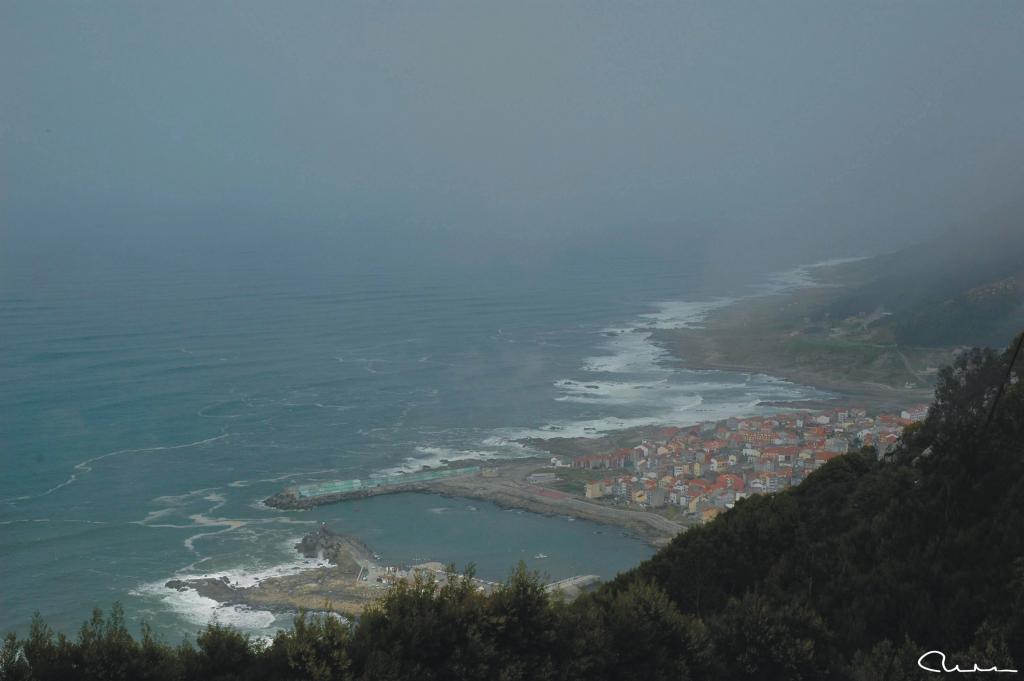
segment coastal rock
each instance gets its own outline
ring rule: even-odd
[[[244,590],[231,585],[230,580],[225,576],[183,580],[171,580],[165,583],[165,587],[179,591],[194,590],[202,596],[216,600],[224,604],[244,603]]]
[[[298,510],[311,508],[314,504],[308,503],[301,499],[292,490],[285,490],[281,492],[273,495],[264,500],[264,504],[270,507],[285,510]]]
[[[317,530],[306,534],[295,546],[299,553],[305,557],[326,560],[332,564],[341,567],[350,567],[355,561],[372,559],[372,551],[364,544],[353,537],[337,533],[322,523]]]
[[[365,606],[381,594],[384,587],[375,580],[362,580],[358,577],[366,570],[381,571],[371,550],[357,539],[335,532],[322,523],[318,529],[306,535],[294,546],[304,557],[328,560],[332,565],[305,569],[293,574],[265,578],[250,586],[243,586],[233,582],[226,576],[168,580],[165,587],[178,591],[193,590],[201,596],[212,599],[223,605],[236,605],[278,612],[293,612],[300,609],[315,610],[330,610],[350,616],[357,616]]]

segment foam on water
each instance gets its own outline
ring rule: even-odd
[[[599,381],[581,383],[565,379],[555,382],[556,389],[562,394],[554,399],[563,402],[573,402],[583,404],[633,404],[639,401],[650,401],[652,397],[659,398],[672,388],[667,380],[631,383],[627,382]]]
[[[475,449],[461,450],[447,447],[431,446],[416,446],[415,451],[420,455],[408,457],[396,466],[379,470],[373,475],[389,475],[415,472],[431,468],[440,468],[451,462],[474,460],[485,461],[506,458],[508,456],[500,452],[488,449]]]
[[[668,423],[663,415],[624,418],[612,416],[588,420],[554,421],[537,428],[515,429],[506,431],[507,437],[514,439],[541,439],[562,438],[595,437],[613,432],[639,427],[654,426]]]
[[[592,373],[649,373],[653,371],[669,371],[661,364],[671,358],[667,351],[649,341],[650,332],[632,328],[610,328],[600,331],[601,335],[609,338],[599,343],[598,348],[602,354],[586,358],[581,366],[584,371]]]
[[[815,269],[864,260],[871,256],[857,256],[829,259],[777,273],[768,276],[767,281],[754,287],[756,295],[769,295],[778,294],[805,288],[810,288],[829,285],[822,283],[815,279]]]
[[[657,329],[692,328],[701,325],[712,311],[725,307],[735,302],[736,298],[719,298],[709,301],[664,301],[653,303],[657,311],[649,313],[641,314],[639,318],[646,328]]]
[[[165,608],[187,622],[199,628],[214,623],[231,626],[246,632],[255,632],[268,629],[276,622],[277,616],[272,612],[252,609],[241,605],[221,605],[217,601],[202,596],[192,589],[178,591],[167,588],[163,582],[144,585],[132,591],[132,595],[158,601]]]
[[[690,386],[681,385],[677,393],[666,393],[661,396],[665,399],[653,399],[648,402],[651,409],[642,415],[625,417],[611,416],[600,418],[552,421],[538,428],[506,429],[503,436],[510,439],[541,439],[587,437],[596,437],[627,429],[670,425],[682,427],[696,424],[705,421],[719,420],[739,415],[749,415],[778,411],[773,407],[764,407],[761,403],[766,400],[799,400],[807,397],[807,392],[796,385],[788,389],[784,383],[776,386],[763,385],[760,389],[739,391],[731,390],[711,401],[700,394],[686,391]]]
[[[659,425],[690,425],[705,420],[715,420],[765,411],[759,405],[761,401],[810,399],[822,393],[765,375],[684,371],[674,368],[672,354],[651,339],[655,330],[699,327],[713,311],[729,306],[741,299],[724,297],[702,301],[662,301],[651,304],[655,311],[638,314],[633,324],[605,328],[598,332],[597,348],[601,354],[586,357],[580,367],[581,375],[555,380],[556,402],[582,405],[607,412],[599,416],[588,413],[585,418],[551,420],[540,427],[502,430],[503,437],[512,438],[596,437],[618,430]],[[770,276],[749,298],[817,285],[812,276],[814,269],[858,258],[825,261]],[[713,376],[723,377],[722,381],[707,380]]]
[[[326,560],[304,557],[295,552],[294,545],[301,540],[301,536],[293,536],[278,545],[277,549],[294,555],[294,559],[263,568],[245,568],[239,567],[209,572],[191,572],[190,570],[207,559],[198,561],[169,577],[140,585],[129,593],[147,600],[156,600],[189,623],[201,627],[213,623],[229,625],[251,633],[265,633],[278,621],[278,616],[271,612],[242,605],[223,605],[212,599],[204,597],[191,588],[180,591],[166,586],[166,582],[173,580],[219,579],[226,578],[231,585],[239,588],[252,587],[267,579],[291,575],[330,565]]]

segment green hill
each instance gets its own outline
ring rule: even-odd
[[[851,400],[879,406],[898,406],[926,400],[934,383],[936,368],[951,361],[959,348],[981,345],[998,345],[1024,327],[1024,208],[1023,204],[924,243],[892,253],[859,260],[814,268],[811,272],[820,285],[769,295],[748,297],[710,313],[702,326],[656,331],[653,337],[689,368],[761,372],[847,396]]]
[[[659,584],[682,613],[700,617],[737,658],[722,655],[728,678],[847,678],[861,670],[870,678],[885,678],[866,671],[871,665],[912,669],[918,654],[939,647],[958,659],[1024,667],[1024,393],[1017,382],[1004,392],[991,423],[985,424],[998,385],[1006,378],[1009,354],[973,349],[941,372],[935,403],[925,424],[905,433],[902,447],[881,463],[870,451],[848,455],[833,461],[791,491],[747,499],[713,523],[681,535],[649,561],[610,585],[614,592],[643,581]],[[800,656],[766,633],[778,626],[804,642]],[[804,671],[796,674],[791,666],[798,663]],[[748,634],[735,640],[737,629]]]
[[[997,345],[1024,326],[1024,205],[1015,205],[994,213],[974,224],[965,224],[932,241],[894,253],[836,266],[824,274],[829,278],[850,284],[816,311],[817,315],[838,319],[884,314],[874,324],[875,338],[913,346]]]

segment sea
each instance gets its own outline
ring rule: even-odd
[[[682,253],[560,260],[468,263],[457,257],[443,267],[420,268],[414,259],[333,267],[330,257],[222,249],[216,257],[137,257],[114,249],[106,252],[6,259],[0,283],[0,629],[24,634],[37,611],[55,629],[73,635],[94,608],[122,603],[130,628],[147,621],[161,638],[174,644],[213,621],[232,625],[262,637],[290,624],[291,615],[231,606],[163,586],[169,580],[214,574],[242,584],[315,566],[295,553],[294,542],[321,523],[364,540],[388,565],[435,561],[474,568],[483,579],[504,580],[520,560],[553,580],[581,573],[612,577],[651,556],[652,547],[618,528],[427,494],[397,494],[298,511],[270,510],[261,501],[287,485],[416,470],[462,460],[496,460],[537,454],[517,440],[539,437],[594,436],[633,426],[679,424],[771,411],[761,401],[819,399],[823,392],[766,375],[692,370],[650,340],[651,330],[698,325],[709,311],[743,297],[810,285],[809,268],[736,277],[735,284],[710,293],[701,281],[699,256]]]

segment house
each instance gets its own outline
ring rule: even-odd
[[[632,450],[626,449],[621,449],[608,454],[591,454],[585,455],[575,458],[572,462],[572,467],[578,469],[592,470],[605,469],[618,469],[625,468],[628,462],[632,460]]]
[[[666,491],[662,488],[657,488],[647,491],[647,504],[652,508],[659,508],[665,506],[666,502]]]
[[[607,492],[604,482],[600,480],[586,482],[584,488],[585,497],[588,499],[595,499],[604,497]]]
[[[734,491],[725,489],[717,489],[714,494],[710,496],[709,501],[713,507],[724,509],[725,508],[730,508],[735,504],[736,494]]]
[[[754,445],[762,445],[771,443],[772,439],[772,433],[769,431],[759,431],[746,431],[742,434],[745,441]]]
[[[627,477],[620,477],[611,485],[611,492],[617,499],[625,499],[629,497],[631,492],[632,487],[631,480]]]
[[[827,451],[820,451],[815,453],[815,460],[818,467],[825,464],[830,460],[840,455],[840,453],[826,450]]]
[[[831,438],[827,438],[825,442],[825,447],[826,451],[838,453],[845,453],[849,451],[849,442],[844,438],[835,437]]]
[[[738,492],[744,491],[745,483],[742,477],[734,473],[724,473],[719,475],[716,481],[716,485],[720,485],[727,489],[734,490]]]
[[[916,422],[922,421],[927,417],[928,405],[919,404],[911,407],[901,412],[900,417],[905,420]]]
[[[800,440],[796,433],[784,431],[775,434],[775,436],[772,440],[772,443],[776,445],[796,445]]]
[[[710,484],[707,480],[699,479],[690,480],[687,486],[687,494],[691,497],[697,497],[703,495],[706,491]]]

